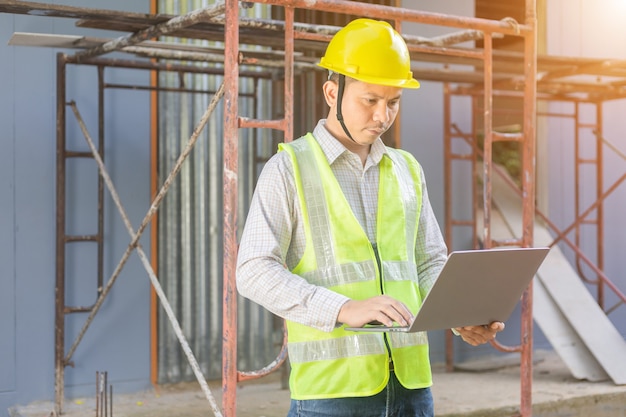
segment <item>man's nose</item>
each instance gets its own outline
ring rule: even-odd
[[[390,120],[391,116],[391,108],[390,110],[386,103],[381,101],[382,102],[378,103],[375,109],[374,116],[374,120],[378,122],[380,122],[386,125]]]

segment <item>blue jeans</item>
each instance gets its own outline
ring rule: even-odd
[[[374,396],[347,398],[312,400],[291,400],[291,405],[287,417],[434,417],[433,397],[430,388],[411,390],[403,388],[392,371],[389,381],[384,390]]]

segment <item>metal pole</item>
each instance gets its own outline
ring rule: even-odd
[[[445,235],[445,240],[448,246],[448,251],[454,247],[453,242],[452,187],[452,150],[451,119],[451,99],[449,82],[443,84],[444,103],[443,107],[444,113],[444,209],[445,225],[444,229]],[[454,336],[450,330],[446,330],[445,335],[445,355],[446,371],[451,373],[454,369]]]
[[[284,133],[284,142],[291,142],[293,139],[293,104],[294,82],[294,8],[290,7],[285,7],[285,51],[284,70],[285,74],[284,81],[284,121],[283,125]]]
[[[532,247],[534,238],[535,208],[535,195],[536,135],[536,99],[537,45],[536,30],[537,26],[536,5],[536,0],[526,0],[525,24],[531,29],[524,35],[524,77],[525,81],[524,92],[523,129],[524,140],[522,144],[523,160],[522,181],[523,227],[522,242],[524,247]],[[521,395],[520,410],[522,417],[528,417],[532,416],[533,323],[532,313],[533,293],[532,281],[521,298],[522,321],[521,326]]]
[[[57,53],[57,87],[56,156],[56,249],[55,294],[55,411],[57,416],[62,413],[64,396],[64,370],[65,366],[64,355],[65,346],[64,342],[65,328],[65,208],[65,179],[66,175],[65,164],[66,139],[65,112],[66,66],[64,53]]]
[[[484,246],[488,249],[492,247],[491,232],[491,217],[492,189],[491,185],[492,165],[492,149],[493,137],[492,132],[493,116],[492,112],[493,108],[492,91],[492,74],[493,68],[492,39],[491,34],[486,33],[484,37],[484,90],[483,97],[484,101],[483,110],[483,128],[484,134],[483,145],[484,149],[483,168],[483,232]]]
[[[478,96],[473,95],[470,97],[471,101],[471,129],[470,136],[465,138],[472,141],[468,143],[471,147],[471,178],[472,212],[471,210],[472,244],[472,248],[478,248],[479,242],[477,228],[478,230],[478,221],[477,214],[479,211],[479,198],[480,188],[475,176],[478,171],[479,157],[480,152],[478,141],[478,121],[477,117],[479,105],[478,100]]]
[[[526,25],[521,24],[513,26],[509,22],[479,18],[459,16],[382,5],[344,0],[254,0],[255,3],[259,3],[299,8],[364,16],[369,16],[373,18],[413,22],[460,28],[464,30],[475,30],[519,36],[534,29]]]
[[[602,102],[596,102],[596,130],[595,134],[596,142],[596,198],[600,200],[604,186],[604,177],[603,173],[604,165],[602,133],[603,127],[602,122],[603,106]],[[604,269],[604,202],[598,206],[596,217],[597,264],[600,269]],[[597,283],[597,301],[601,308],[605,311],[604,284],[602,280],[598,278]]]
[[[74,55],[77,61],[87,58],[112,52],[141,42],[148,39],[158,37],[195,24],[201,22],[206,21],[216,16],[223,14],[224,10],[224,3],[218,3],[209,8],[197,9],[185,15],[177,16],[166,22],[155,25],[131,34],[114,39],[96,47],[79,52]]]
[[[223,352],[222,387],[223,391],[222,406],[225,417],[236,417],[237,358],[237,296],[235,280],[235,275],[237,251],[237,207],[238,185],[238,98],[239,64],[238,60],[239,38],[239,27],[238,23],[239,13],[239,2],[235,0],[227,0],[225,15],[225,40],[224,79],[225,88],[224,109],[223,190],[224,194],[223,253]]]
[[[96,239],[97,243],[97,298],[101,293],[103,285],[104,267],[104,182],[102,176],[98,176],[98,195],[97,216],[98,230]],[[104,66],[97,66],[98,74],[98,151],[103,161],[105,160],[105,96]]]

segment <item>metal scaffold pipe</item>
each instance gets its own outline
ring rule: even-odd
[[[211,7],[195,10],[187,14],[175,17],[166,22],[158,24],[128,35],[120,37],[93,48],[78,52],[75,56],[78,61],[82,59],[112,52],[141,42],[148,39],[158,37],[212,18],[223,14],[225,9],[225,4],[221,2]]]
[[[144,267],[148,273],[151,282],[156,293],[180,343],[182,349],[216,417],[222,417],[221,412],[196,359],[185,337],[174,312],[171,307],[147,256],[139,243],[142,232],[154,214],[172,182],[196,143],[199,136],[224,93],[224,84],[222,84],[213,97],[207,109],[201,118],[185,148],[179,157],[174,167],[171,171],[158,194],[155,198],[138,231],[134,231],[117,192],[94,143],[79,112],[75,102],[70,102],[69,104],[79,124],[80,128],[97,163],[102,177],[108,188],[115,204],[131,237],[131,241],[126,251],[90,313],[79,334],[64,360],[68,363],[116,280],[131,252],[136,250]]]

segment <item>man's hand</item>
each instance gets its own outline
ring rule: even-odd
[[[455,328],[464,341],[474,346],[486,343],[495,338],[497,333],[504,330],[505,325],[501,322],[492,322],[491,324],[479,326],[470,326]]]
[[[395,321],[402,326],[407,326],[412,320],[413,316],[406,306],[401,302],[393,298],[386,295],[381,295],[364,300],[350,300],[343,305],[338,315],[337,322],[345,324],[350,327],[361,327],[371,322],[378,322],[391,327]]]

